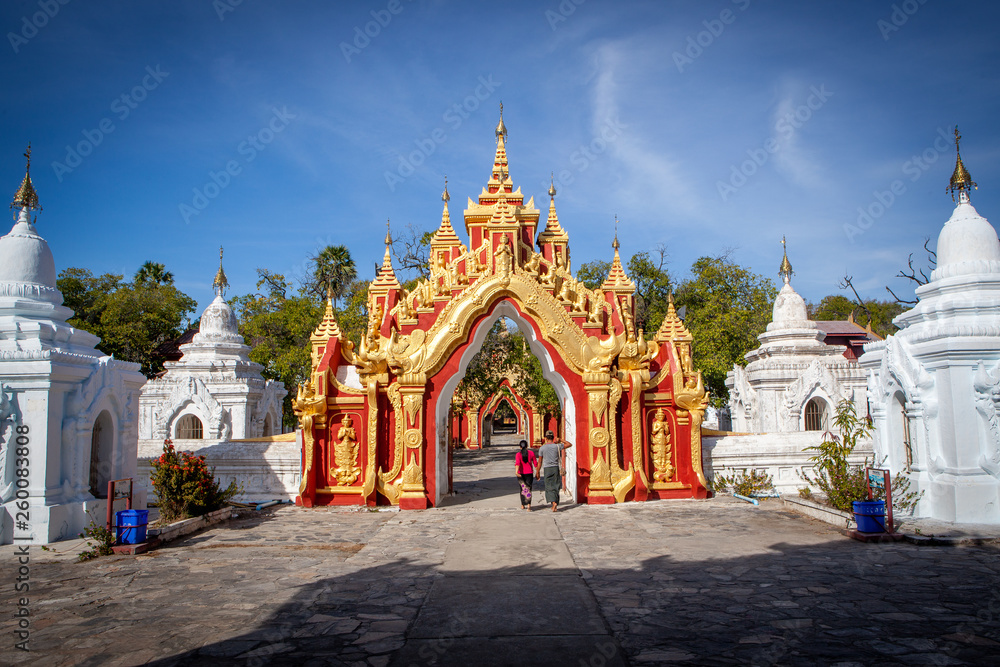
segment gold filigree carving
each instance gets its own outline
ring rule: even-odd
[[[655,411],[655,416],[650,429],[650,437],[652,448],[652,457],[655,470],[654,477],[655,482],[668,482],[673,478],[675,470],[671,462],[672,458],[672,435],[663,409],[659,408]]]

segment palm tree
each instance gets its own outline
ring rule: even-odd
[[[173,284],[174,278],[172,272],[166,271],[164,264],[147,260],[141,266],[134,276],[134,283],[137,285],[152,286]]]
[[[342,245],[325,247],[313,260],[315,262],[313,290],[320,297],[329,292],[332,297],[335,305],[337,301],[346,291],[351,282],[356,278],[357,274],[355,264],[347,247]]]

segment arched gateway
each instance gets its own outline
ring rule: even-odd
[[[507,132],[501,117],[491,178],[475,204],[471,199],[463,215],[471,249],[464,245],[451,226],[446,188],[442,221],[431,242],[431,276],[407,293],[396,280],[387,243],[383,264],[368,293],[369,322],[358,349],[340,333],[330,304],[312,339],[312,381],[300,388],[294,405],[302,428],[303,470],[298,505],[397,503],[403,510],[436,506],[449,491],[451,448],[448,439],[448,418],[453,392],[493,323],[502,315],[517,323],[558,395],[565,421],[565,439],[575,445],[567,451],[568,487],[579,502],[608,503],[655,498],[706,497],[709,490],[702,470],[700,425],[707,400],[700,373],[691,366],[691,337],[671,306],[654,339],[648,343],[634,325],[634,285],[623,271],[615,238],[612,270],[598,290],[590,290],[571,276],[568,239],[557,218],[552,187],[547,225],[535,239],[541,212],[514,187],[508,173],[505,141]]]

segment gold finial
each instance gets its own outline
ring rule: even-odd
[[[619,250],[620,246],[617,235],[619,222],[616,214],[615,216],[615,231],[614,238],[612,246],[616,252]]]
[[[790,284],[790,279],[793,274],[792,266],[787,256],[786,238],[783,236],[781,241],[783,246],[783,259],[779,268],[779,274],[783,279],[785,284]]]
[[[551,182],[550,187],[548,191],[550,198],[554,199],[557,193],[556,189],[554,186],[554,172],[550,172]]]
[[[386,222],[387,230],[385,240],[385,244],[387,248],[391,245],[392,241],[390,229],[390,221],[388,217]]]
[[[30,176],[30,169],[31,147],[29,142],[26,152],[23,154],[26,159],[26,172],[23,180],[15,195],[10,207],[11,209],[20,208],[18,209],[42,210],[38,198],[37,193],[34,188]]]
[[[954,202],[955,200],[955,191],[959,191],[959,202],[967,202],[969,199],[969,193],[971,189],[977,189],[977,184],[973,182],[971,176],[965,167],[961,158],[959,145],[961,138],[957,125],[956,126],[954,132],[957,159],[955,169],[951,177],[948,189]]]
[[[448,191],[447,182],[447,176],[445,176],[445,185],[444,190],[442,194],[442,200],[447,204],[450,200],[450,195]]]
[[[219,260],[220,259],[218,271],[213,282],[213,286],[216,292],[217,296],[223,296],[224,290],[229,284],[225,273],[223,269],[223,247],[220,246]]]
[[[501,100],[500,105],[500,119],[495,131],[495,133],[498,139],[502,136],[505,140],[507,135],[507,130],[504,123],[502,115],[503,111],[503,105]]]

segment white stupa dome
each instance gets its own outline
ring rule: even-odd
[[[1000,241],[995,230],[989,222],[979,214],[964,196],[939,234],[937,245],[937,268],[932,272],[931,279],[934,280],[959,275],[986,273],[1000,273]]]
[[[56,289],[56,274],[53,256],[47,242],[39,235],[31,222],[28,209],[22,209],[17,222],[6,236],[0,237],[0,282],[9,283],[32,283]]]
[[[785,283],[779,292],[774,303],[772,314],[772,321],[767,330],[789,326],[803,327],[808,320],[808,314],[805,300],[791,287],[790,283]]]
[[[243,340],[238,331],[238,323],[234,313],[221,294],[218,294],[205,310],[201,316],[199,333],[194,337],[194,342],[229,342],[242,344]]]

